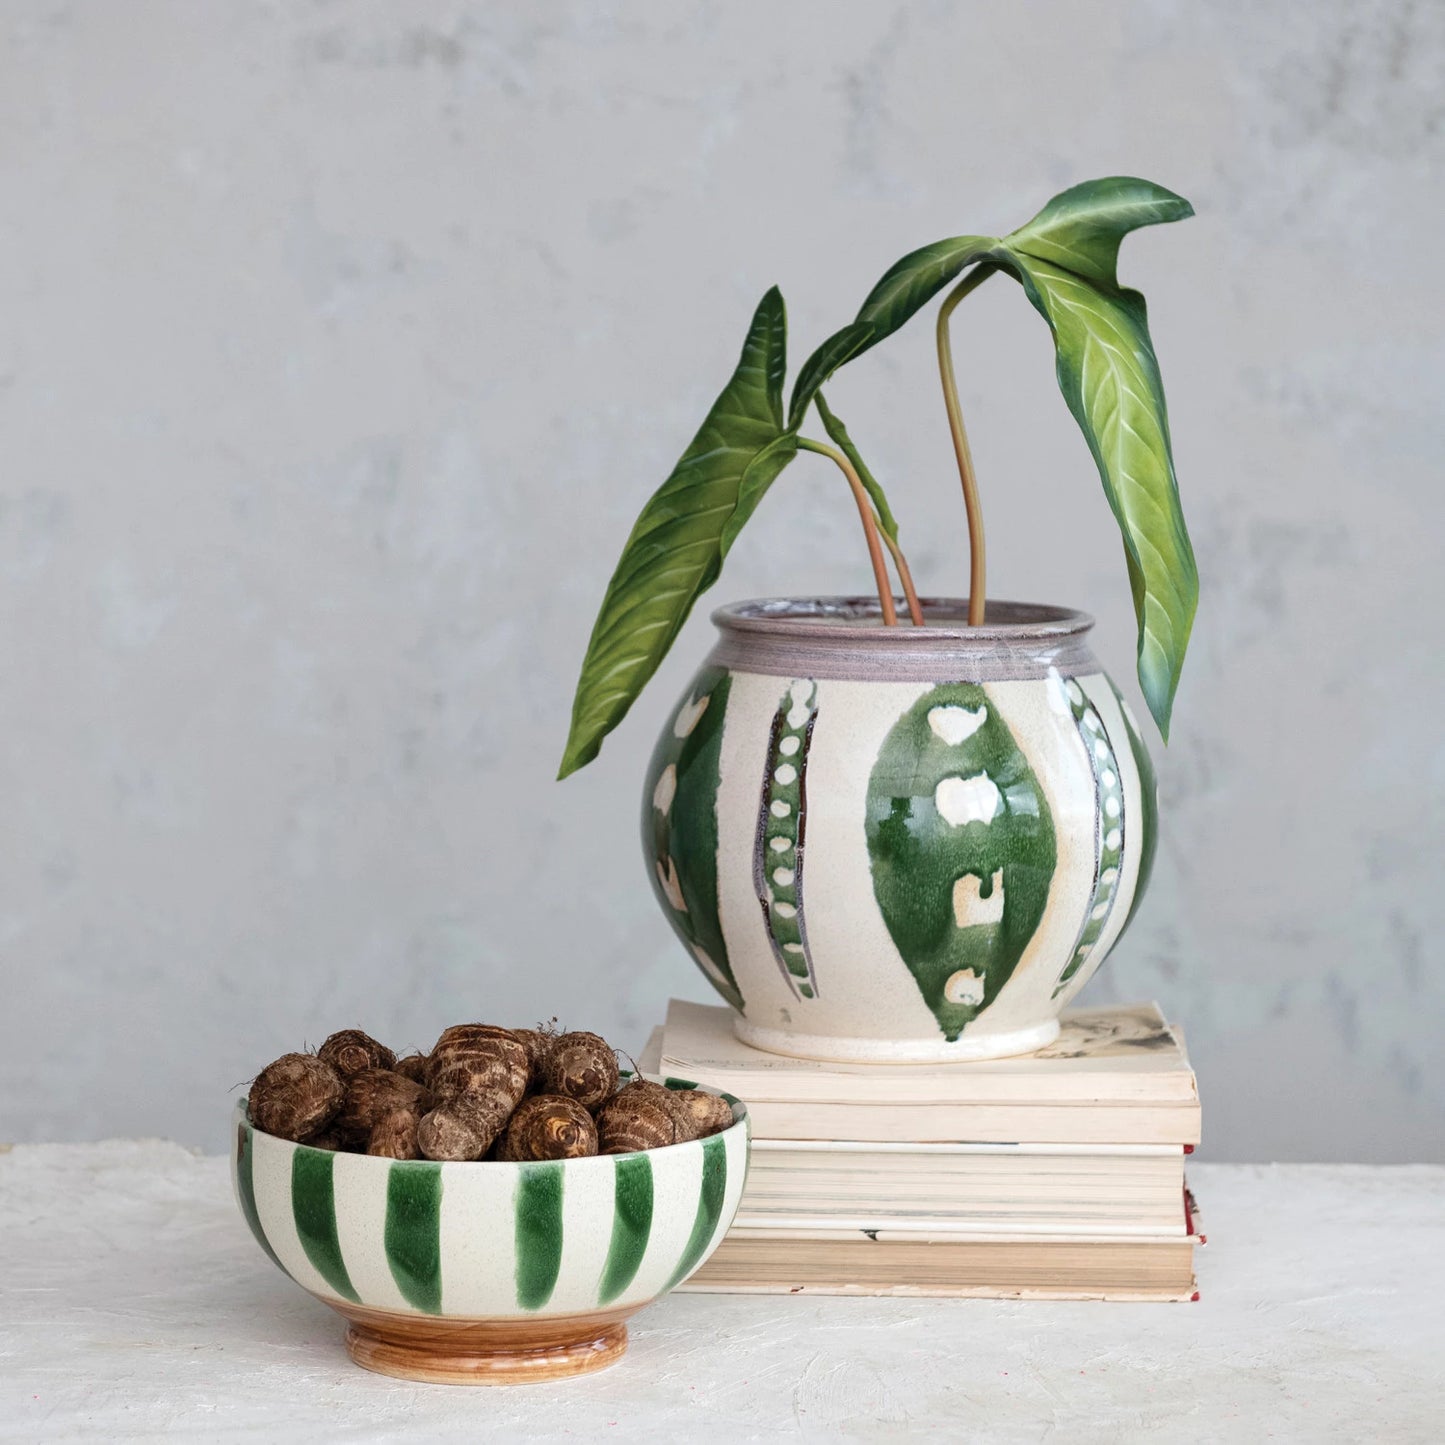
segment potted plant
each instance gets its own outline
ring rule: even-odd
[[[855,320],[824,341],[803,365],[784,409],[785,311],[776,287],[760,301],[734,373],[674,470],[639,515],[603,601],[581,672],[561,777],[589,762],[655,670],[770,485],[801,451],[825,456],[839,468],[858,504],[877,598],[787,598],[725,606],[713,615],[722,636],[665,725],[644,784],[643,837],[652,884],[674,930],[736,1013],[737,1033],[759,1047],[805,1056],[856,1060],[974,1058],[1032,1051],[1057,1035],[1059,1011],[1095,971],[1134,915],[1150,874],[1157,818],[1153,768],[1128,707],[1087,648],[1088,616],[1055,606],[986,601],[984,536],[979,498],[953,376],[948,322],[959,301],[997,272],[1017,280],[1054,335],[1059,386],[1085,437],[1121,532],[1138,623],[1138,676],[1146,702],[1165,740],[1199,589],[1174,475],[1163,391],[1141,294],[1118,285],[1117,249],[1131,229],[1193,214],[1183,198],[1142,179],[1106,178],[1070,188],[1007,237],[962,236],[928,245],[897,262],[868,294]],[[834,372],[889,336],[952,282],[937,318],[938,362],[967,514],[971,564],[967,599],[919,600],[885,495],[822,391]],[[886,567],[891,557],[904,595],[896,600]],[[828,441],[804,433],[813,411]]]

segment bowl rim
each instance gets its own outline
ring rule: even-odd
[[[712,1135],[645,1150],[624,1151],[619,1153],[585,1155],[567,1159],[516,1161],[478,1159],[458,1161],[421,1159],[407,1160],[323,1148],[271,1134],[255,1125],[249,1114],[249,1094],[244,1094],[235,1101],[233,1116],[240,1120],[256,1135],[318,1154],[369,1160],[380,1166],[430,1166],[444,1165],[450,1168],[486,1167],[492,1170],[523,1170],[543,1165],[584,1166],[597,1167],[601,1161],[613,1161],[664,1154],[704,1143],[709,1138],[725,1138],[741,1127],[750,1139],[750,1121],[748,1107],[744,1101],[722,1089],[701,1084],[688,1083],[674,1076],[645,1074],[641,1071],[621,1070],[618,1077],[632,1079],[645,1078],[672,1088],[694,1088],[723,1098],[732,1107],[734,1123]]]

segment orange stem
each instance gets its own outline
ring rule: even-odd
[[[926,624],[907,561],[898,543],[885,531],[880,528],[881,535],[893,558],[906,599],[911,621],[914,626],[922,627]]]
[[[984,264],[971,271],[948,296],[939,312],[936,333],[939,366],[945,402],[964,498],[970,549],[970,580],[968,622],[971,626],[982,625],[985,619],[986,589],[986,556],[982,514],[976,478],[958,397],[949,334],[949,322],[953,311],[960,301],[992,274],[995,268]]]
[[[875,579],[884,625],[897,626],[897,613],[884,559],[880,533],[866,489],[854,468],[843,453],[821,443],[799,437],[798,448],[829,457],[845,474],[858,507],[864,530]]]

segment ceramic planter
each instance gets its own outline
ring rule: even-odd
[[[712,1137],[639,1153],[534,1163],[402,1161],[312,1148],[255,1130],[242,1100],[234,1117],[233,1186],[253,1236],[280,1270],[350,1321],[347,1348],[358,1364],[390,1376],[446,1383],[514,1383],[589,1372],[616,1362],[626,1349],[626,1318],[685,1279],[709,1257],[732,1223],[746,1176],[749,1128],[744,1106],[732,1099],[735,1123]]]
[[[1155,846],[1157,809],[1153,770],[1131,713],[1086,644],[1092,618],[1066,609],[991,601],[985,626],[965,627],[965,603],[926,602],[927,628],[880,626],[876,600],[817,599],[743,603],[713,613],[721,638],[666,724],[648,770],[643,799],[643,844],[656,896],[692,958],[735,1011],[736,1031],[750,1045],[790,1055],[857,1061],[971,1059],[1029,1052],[1057,1036],[1059,1012],[1090,978],[1127,926],[1145,890]]]

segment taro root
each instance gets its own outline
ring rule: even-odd
[[[418,1053],[413,1053],[397,1059],[393,1071],[418,1084],[425,1086],[429,1063],[428,1056]]]
[[[344,1088],[342,1078],[333,1066],[315,1055],[288,1053],[267,1066],[254,1080],[249,1091],[248,1104],[252,1125],[266,1133],[297,1142],[324,1129],[335,1117],[342,1103]]]
[[[689,1140],[696,1136],[688,1108],[672,1098],[672,1092],[661,1085],[644,1080],[635,1080],[627,1085],[603,1105],[596,1115],[600,1154],[611,1154],[658,1148]]]
[[[308,1147],[336,1152],[348,1151],[352,1143],[351,1137],[333,1125],[307,1136],[301,1143]]]
[[[616,1096],[649,1100],[669,1113],[675,1119],[677,1136],[675,1142],[683,1142],[697,1137],[695,1123],[690,1108],[679,1098],[679,1092],[669,1089],[662,1084],[643,1078],[633,1078]]]
[[[366,1149],[367,1155],[397,1159],[416,1159],[421,1157],[418,1138],[420,1116],[414,1108],[398,1107],[383,1114],[371,1128]]]
[[[689,1089],[673,1091],[671,1096],[689,1112],[697,1138],[708,1137],[730,1127],[734,1121],[731,1106],[719,1096],[702,1090]]]
[[[397,1061],[391,1050],[359,1029],[348,1029],[331,1034],[317,1051],[317,1056],[329,1063],[345,1078],[366,1069],[392,1069]]]
[[[439,1103],[466,1092],[493,1090],[512,1099],[506,1110],[508,1114],[525,1093],[530,1075],[530,1063],[526,1049],[511,1031],[487,1025],[471,1024],[455,1026],[444,1031],[429,1056],[427,1082]]]
[[[564,1034],[555,1039],[546,1056],[542,1081],[546,1092],[572,1098],[594,1112],[611,1097],[617,1088],[619,1073],[616,1055],[606,1041],[594,1033],[574,1032]]]
[[[517,1042],[514,1032],[497,1026],[478,1023],[469,1023],[452,1026],[444,1030],[434,1046],[430,1057],[433,1063],[462,1051],[494,1043]]]
[[[530,1070],[529,1087],[536,1088],[541,1086],[546,1058],[557,1036],[539,1027],[538,1029],[516,1029],[511,1031],[527,1052]]]
[[[419,1148],[427,1158],[443,1160],[479,1159],[490,1147],[525,1094],[531,1072],[526,1049],[510,1031],[482,1024],[457,1025],[443,1032],[429,1056],[428,1080],[435,1107],[422,1119],[418,1134]]]
[[[406,1109],[420,1115],[430,1107],[430,1100],[422,1086],[396,1072],[379,1068],[369,1068],[361,1071],[346,1080],[343,1101],[335,1120],[336,1127],[344,1133],[365,1141],[382,1117],[396,1110]]]
[[[466,1107],[469,1101],[463,1100],[460,1107],[455,1103],[438,1106],[421,1119],[418,1127],[417,1140],[421,1154],[428,1159],[444,1161],[478,1160],[485,1154],[507,1121],[507,1114],[487,1109],[484,1104],[473,1108]]]
[[[575,1100],[557,1095],[532,1095],[517,1107],[499,1141],[497,1157],[503,1160],[520,1161],[574,1158],[597,1154],[598,1144],[597,1129],[589,1112]]]

